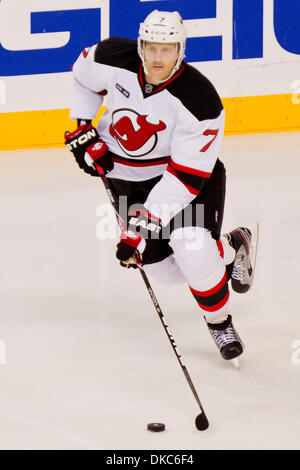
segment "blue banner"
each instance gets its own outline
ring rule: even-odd
[[[100,23],[101,19],[101,8],[96,8],[38,12],[31,12],[31,34],[42,33],[51,33],[69,31],[71,40],[63,47],[26,50],[8,50],[0,42],[0,76],[25,75],[64,72],[70,71],[72,65],[80,53],[84,48],[96,43],[101,39]],[[171,11],[178,10],[184,20],[191,20],[217,18],[217,0],[156,0],[144,2],[137,0],[108,0],[110,15],[109,22],[110,36],[118,36],[136,39],[138,34],[139,25],[150,12],[155,9]],[[262,58],[264,53],[263,34],[264,11],[263,6],[263,0],[233,0],[232,55],[233,60]],[[300,1],[274,0],[274,16],[273,20],[275,36],[278,42],[278,47],[295,54],[300,54]],[[202,37],[187,38],[186,62],[221,61],[223,57],[223,38],[221,34]]]
[[[35,74],[65,72],[70,70],[75,60],[83,49],[98,42],[101,39],[100,28],[101,9],[84,9],[82,10],[68,10],[44,12],[37,12],[31,13],[31,34],[42,33],[61,32],[66,31],[70,32],[70,40],[65,46],[56,48],[13,51],[5,49],[0,42],[0,76],[24,75]]]
[[[116,36],[127,37],[132,39],[136,39],[138,34],[139,25],[152,10],[156,9],[164,11],[172,11],[177,10],[181,15],[184,20],[197,19],[216,18],[217,13],[216,6],[216,0],[170,0],[141,2],[140,0],[128,0],[125,2],[122,0],[111,0],[110,5],[110,36]],[[222,60],[222,36],[205,37],[191,38],[187,39],[186,58],[187,62],[209,61]]]
[[[282,48],[291,53],[300,54],[300,1],[274,0],[274,29],[277,41],[281,46]]]
[[[263,57],[263,0],[234,0],[233,5],[233,51],[232,55],[233,59],[246,59]]]

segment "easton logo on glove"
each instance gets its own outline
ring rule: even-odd
[[[111,155],[107,152],[108,148],[104,141],[101,140],[97,130],[90,124],[81,124],[74,132],[65,132],[65,143],[67,147],[73,154],[79,167],[84,170],[84,172],[94,176],[98,176],[103,173],[105,174],[113,169],[114,166]],[[97,169],[93,168],[96,163]]]
[[[135,256],[135,252],[138,251],[140,255],[145,251],[149,239],[159,239],[161,235],[161,229],[162,229],[159,218],[154,216],[144,208],[143,208],[129,212],[130,217],[128,229],[122,232],[120,241],[117,247],[116,257],[121,261],[121,265],[127,267],[136,267],[137,260]]]
[[[83,129],[86,126],[80,126],[75,132],[67,134],[67,139],[70,141],[66,143],[66,144],[69,150],[71,151],[95,139],[95,138],[99,138],[99,136],[97,130],[91,126],[87,129],[85,133],[82,133]],[[78,135],[78,139],[76,135],[76,133]]]
[[[132,216],[129,221],[129,225],[132,226],[138,227],[143,230],[149,231],[153,233],[159,234],[161,231],[160,219],[157,218],[144,209],[142,209],[136,212],[130,212],[132,213],[128,214]]]
[[[148,230],[155,233],[160,233],[161,229],[161,226],[154,224],[150,222],[148,223],[144,220],[134,217],[131,217],[129,221],[129,224],[134,226],[139,227],[145,230]]]

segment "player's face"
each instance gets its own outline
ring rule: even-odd
[[[178,57],[178,53],[177,44],[173,43],[156,43],[146,42],[144,46],[144,59],[145,63],[148,73],[146,76],[147,81],[150,83],[155,84],[160,81],[166,79],[171,73],[177,61]]]

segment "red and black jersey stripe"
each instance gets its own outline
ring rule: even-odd
[[[169,156],[144,160],[139,158],[139,159],[128,158],[115,155],[116,154],[111,154],[113,162],[125,165],[125,166],[140,167],[145,167],[161,165],[167,165],[169,162],[170,158]]]
[[[198,170],[188,167],[176,163],[170,158],[169,164],[166,170],[179,179],[187,188],[192,194],[197,195],[201,190],[208,179],[210,177],[211,173]]]

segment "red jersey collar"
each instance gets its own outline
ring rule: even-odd
[[[165,82],[163,83],[158,87],[154,89],[151,93],[147,94],[146,95],[146,96],[150,96],[161,91],[166,88],[169,84],[181,75],[185,68],[186,63],[182,63],[180,69]],[[145,84],[146,82],[144,77],[143,66],[141,62],[138,75],[138,79],[142,90],[144,95],[145,95]]]

